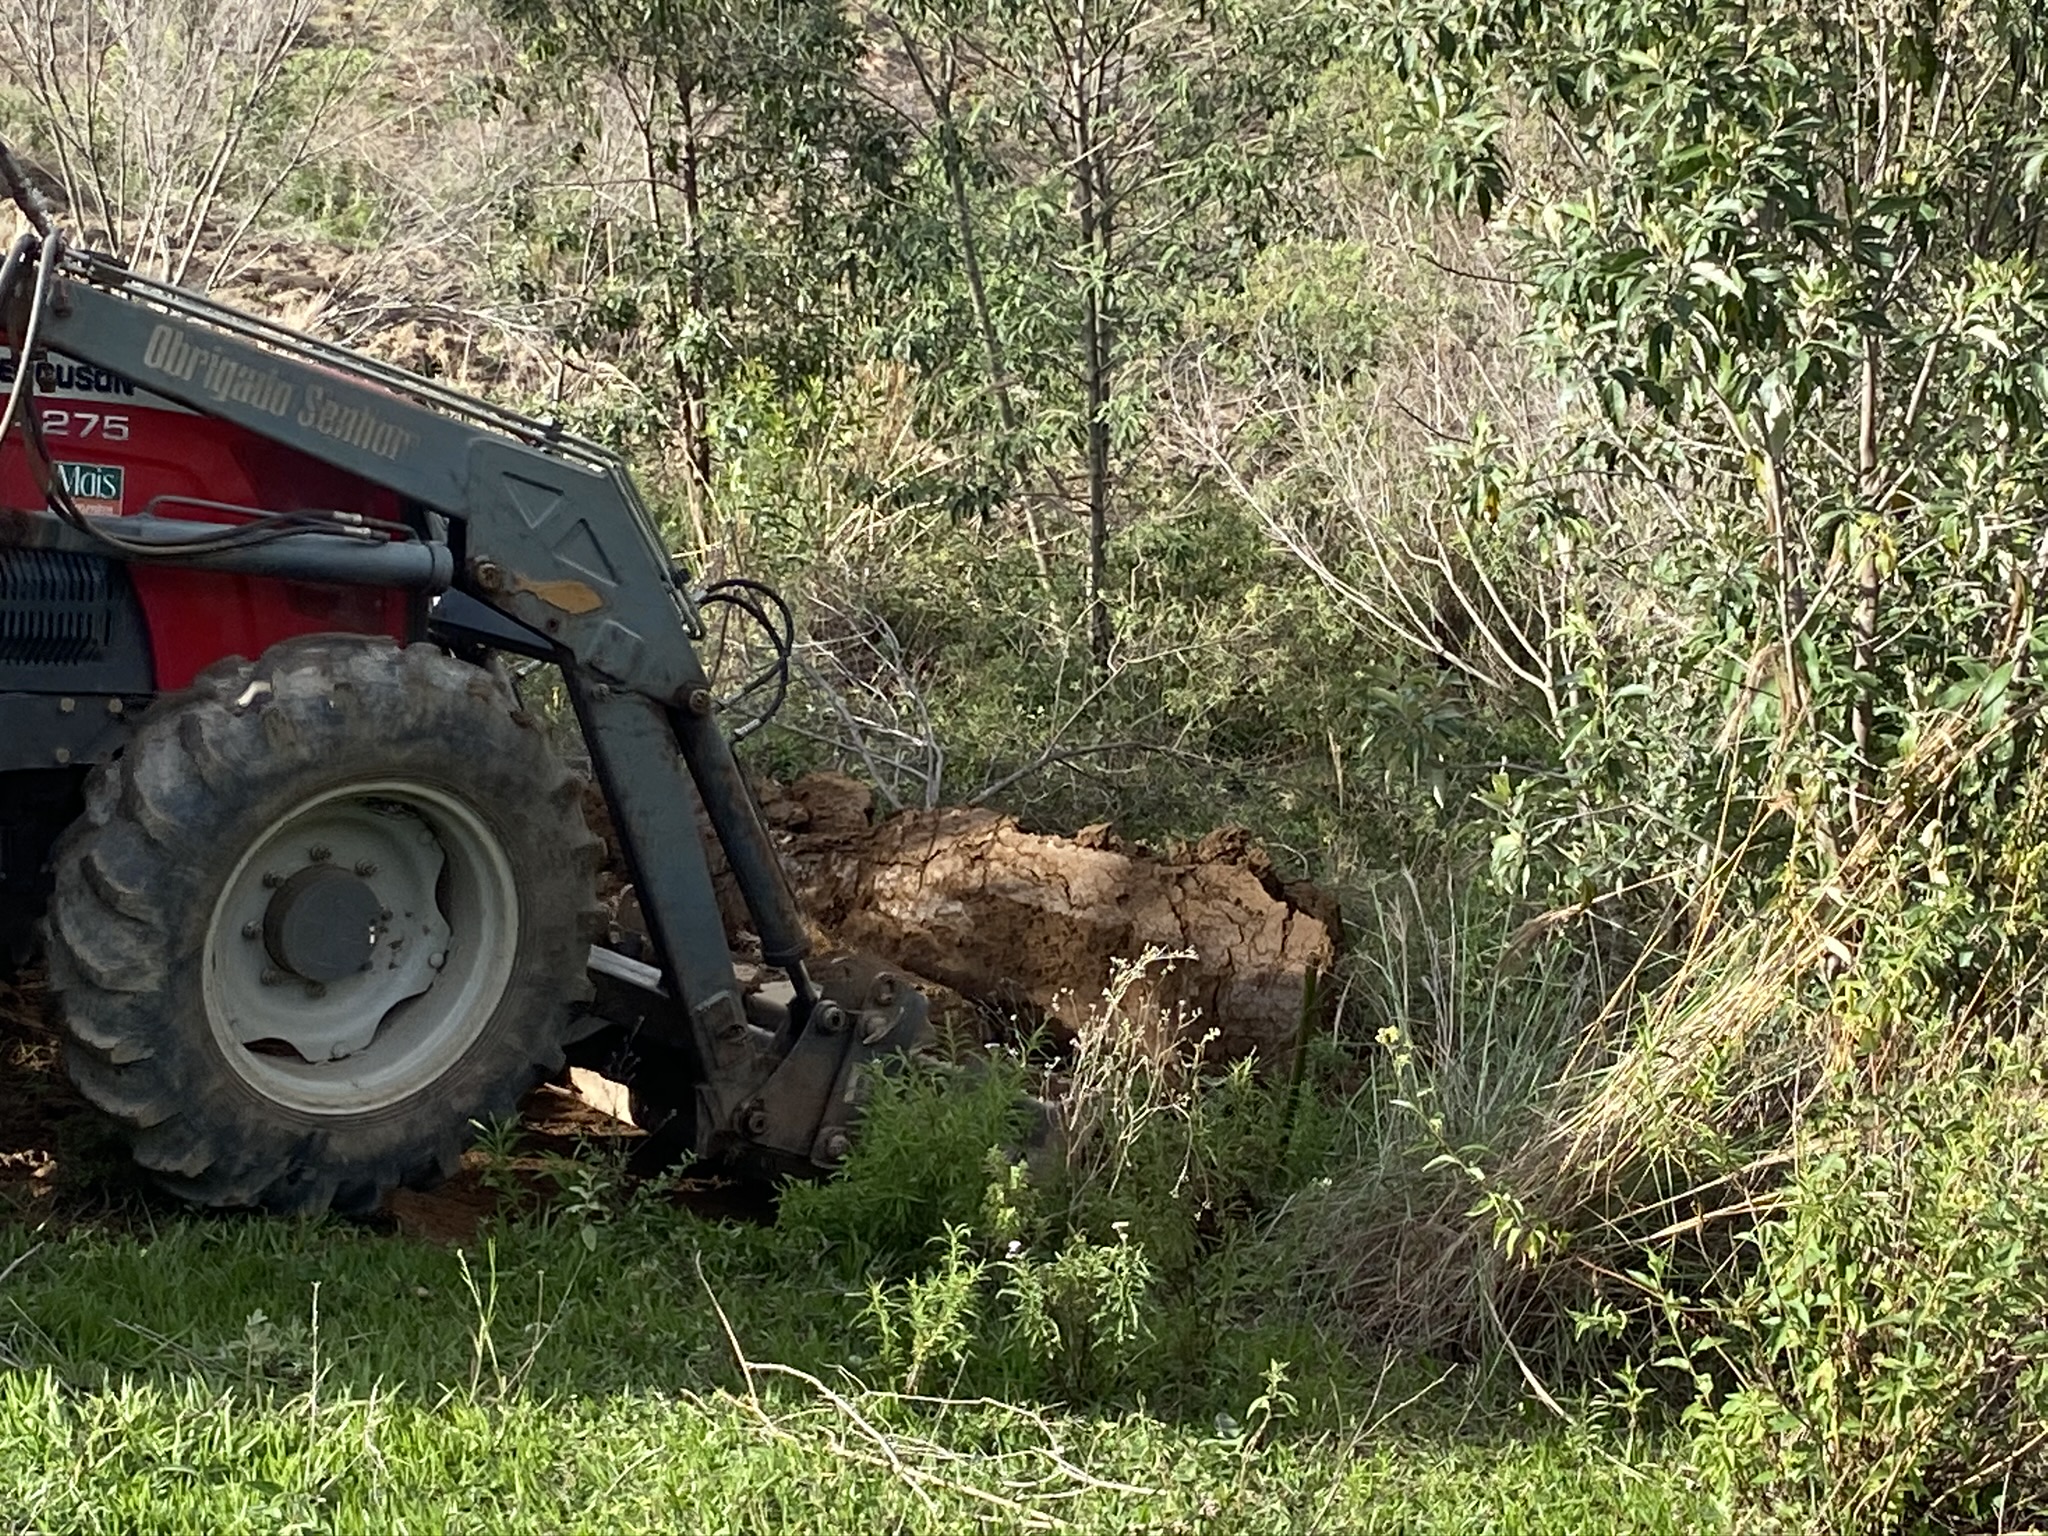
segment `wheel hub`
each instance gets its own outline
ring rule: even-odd
[[[251,845],[221,894],[208,933],[204,980],[209,1014],[230,1064],[268,1096],[314,1113],[351,1113],[394,1101],[433,1079],[482,1029],[511,971],[519,901],[503,853],[473,811],[448,792],[420,784],[380,781],[327,792],[287,814]]]
[[[269,902],[261,923],[264,946],[277,965],[308,981],[325,985],[368,970],[379,935],[383,903],[368,883],[354,873],[323,862],[309,866],[286,880]]]

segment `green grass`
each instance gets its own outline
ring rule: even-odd
[[[856,1286],[773,1231],[714,1223],[642,1200],[605,1213],[539,1215],[491,1225],[474,1249],[454,1252],[338,1224],[214,1219],[164,1212],[145,1233],[1,1231],[0,1529],[29,1532],[864,1532],[1058,1529],[1246,1532],[1699,1530],[1715,1523],[1673,1444],[1651,1440],[1626,1449],[1507,1410],[1476,1413],[1454,1377],[1420,1398],[1373,1373],[1329,1374],[1294,1400],[1237,1382],[1234,1413],[1169,1412],[1140,1400],[1086,1406],[910,1399],[863,1385],[878,1376]]]

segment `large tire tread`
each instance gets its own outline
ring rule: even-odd
[[[279,644],[255,662],[231,658],[151,707],[122,756],[93,773],[83,815],[57,844],[57,878],[45,925],[52,987],[68,1032],[67,1066],[81,1093],[128,1131],[135,1160],[177,1195],[204,1205],[299,1211],[372,1209],[393,1186],[430,1184],[455,1169],[475,1121],[510,1112],[528,1086],[560,1068],[569,1005],[588,996],[583,949],[599,929],[594,882],[601,847],[582,821],[581,788],[497,678],[435,649],[350,636],[312,636]],[[442,1076],[396,1104],[352,1115],[313,1115],[264,1098],[226,1060],[205,1013],[201,975],[204,933],[227,867],[296,794],[387,774],[433,781],[463,793],[475,811],[489,815],[519,879],[522,919],[512,973],[485,1034]]]

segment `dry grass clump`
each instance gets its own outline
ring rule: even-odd
[[[2012,729],[1957,716],[1924,733],[1877,808],[1825,878],[1790,883],[1754,912],[1730,911],[1730,880],[1720,877],[1688,911],[1683,944],[1654,945],[1621,983],[1589,998],[1585,956],[1541,946],[1518,962],[1505,936],[1478,932],[1455,905],[1407,903],[1408,921],[1383,922],[1368,993],[1385,1017],[1386,1068],[1360,1099],[1367,1111],[1350,1176],[1334,1178],[1300,1209],[1312,1280],[1362,1337],[1449,1354],[1572,1346],[1592,1315],[1630,1315],[1649,1295],[1648,1267],[1671,1262],[1706,1281],[1738,1259],[1741,1239],[1777,1204],[1788,1172],[1809,1149],[1806,1129],[1819,1099],[1844,1087],[1871,1091],[1912,1058],[1927,1071],[1919,975],[1899,919],[1914,902],[1950,789]],[[2010,976],[1972,1000],[1973,1017],[2005,1016],[2017,983]],[[1959,1039],[1966,1023],[1944,1018],[1932,1022]]]

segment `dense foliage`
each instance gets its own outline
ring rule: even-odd
[[[2041,977],[2042,482],[2048,471],[2048,41],[2038,7],[2015,0],[1574,0],[1232,0],[1187,13],[1147,0],[909,0],[796,8],[714,0],[496,0],[492,34],[411,105],[398,156],[281,132],[298,113],[397,98],[391,35],[321,33],[292,5],[218,46],[256,113],[196,100],[187,161],[269,155],[279,174],[217,177],[250,224],[165,234],[162,206],[203,180],[160,143],[113,178],[123,139],[42,66],[13,68],[0,102],[86,191],[73,197],[138,257],[251,232],[364,247],[442,227],[462,361],[630,448],[699,565],[779,574],[803,611],[800,689],[762,764],[851,766],[893,805],[986,796],[1051,824],[1111,817],[1148,836],[1237,816],[1345,896],[1353,943],[1341,1020],[1296,1091],[1129,1073],[1164,1097],[1108,1109],[1116,1158],[1048,1189],[974,1160],[913,1180],[904,1146],[872,1153],[892,1174],[795,1205],[794,1221],[865,1286],[877,1371],[1075,1397],[1186,1390],[1252,1291],[1287,1295],[1350,1344],[1481,1360],[1606,1425],[1681,1414],[1696,1463],[1743,1525],[2008,1528],[2048,1519]],[[373,344],[408,347],[418,318],[336,304]],[[112,37],[133,8],[92,0]]]

